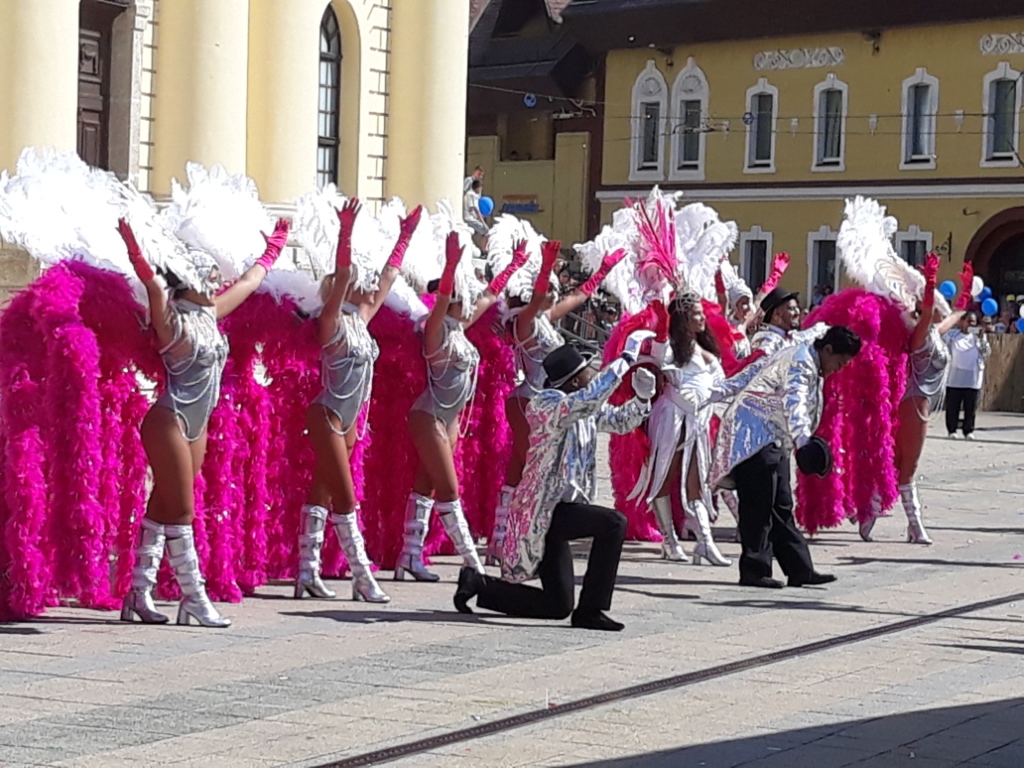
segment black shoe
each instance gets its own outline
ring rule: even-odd
[[[822,585],[836,581],[837,577],[832,574],[824,574],[814,571],[808,575],[800,578],[794,577],[789,577],[788,584],[789,587],[798,587],[818,585]]]
[[[739,584],[742,586],[776,589],[781,589],[785,587],[782,582],[769,577],[753,577],[747,578],[741,577]]]
[[[472,614],[473,610],[468,606],[468,601],[478,595],[484,586],[483,577],[474,568],[464,567],[460,570],[457,589],[453,599],[454,605],[459,613]]]
[[[620,631],[624,629],[624,624],[617,622],[610,618],[598,609],[578,608],[573,613],[571,619],[571,625],[576,628],[581,628],[608,631]]]

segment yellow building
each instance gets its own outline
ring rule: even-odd
[[[564,11],[563,29],[592,52],[605,52],[595,105],[603,110],[603,137],[599,188],[589,190],[600,202],[604,222],[623,200],[657,184],[718,208],[723,218],[736,220],[742,233],[738,259],[747,280],[759,284],[772,252],[788,251],[793,261],[785,284],[809,297],[815,286],[839,287],[842,269],[836,269],[835,242],[845,198],[864,194],[880,199],[900,222],[894,245],[909,261],[918,262],[932,248],[942,255],[941,279],[952,279],[966,257],[1000,297],[1024,292],[1024,167],[1021,160],[1021,113],[1024,84],[1024,6],[1007,18],[1008,3],[991,0],[972,2],[889,3],[867,0],[844,4],[823,0],[791,0],[781,15],[777,3],[731,0],[639,4],[616,0],[571,3]]]
[[[413,203],[461,199],[465,159],[465,109],[469,0],[0,0],[0,169],[13,170],[18,155],[26,145],[76,151],[91,164],[111,170],[159,199],[169,193],[171,178],[182,178],[187,161],[224,165],[231,173],[243,172],[255,179],[263,200],[285,212],[296,197],[331,180],[345,192],[375,203],[396,194]],[[0,297],[31,279],[33,267],[27,256],[0,243]]]

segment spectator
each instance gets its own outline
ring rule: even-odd
[[[1001,313],[998,320],[993,327],[993,332],[997,334],[1004,334],[1010,332],[1010,327],[1013,323],[1012,312],[1008,309]]]
[[[479,209],[479,202],[482,195],[482,181],[473,178],[469,191],[464,195],[464,221],[473,231],[475,236],[486,238],[488,228],[485,220]],[[480,246],[485,249],[485,245]]]
[[[984,315],[981,321],[982,333],[987,334],[996,333],[994,320],[992,316]]]
[[[464,192],[468,193],[472,187],[472,183],[474,180],[478,181],[482,184],[484,180],[485,173],[482,167],[478,165],[476,166],[471,175],[466,177],[464,181]]]
[[[812,309],[820,306],[823,300],[823,295],[822,291],[821,286],[815,285],[813,289],[812,294],[810,308]]]
[[[976,412],[984,375],[985,359],[991,351],[988,341],[982,332],[977,313],[969,311],[962,316],[956,326],[946,334],[945,340],[950,350],[950,361],[946,392],[946,425],[949,438],[955,440],[961,408],[964,414],[962,430],[966,440],[973,440]]]

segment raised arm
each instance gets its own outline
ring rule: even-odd
[[[258,288],[279,256],[287,241],[290,223],[287,219],[282,218],[277,221],[273,234],[269,235],[262,233],[267,245],[263,255],[243,274],[241,278],[214,299],[218,319],[225,317],[235,310]]]
[[[790,263],[790,258],[787,252],[781,252],[773,257],[772,267],[769,275],[758,292],[754,299],[753,306],[759,306],[762,300],[777,286],[785,272],[788,268]]]
[[[474,312],[470,319],[464,323],[467,328],[475,323],[498,299],[512,275],[528,261],[528,254],[525,247],[525,243],[520,243],[514,252],[512,262],[488,284],[482,296],[477,301],[474,308]]]
[[[910,351],[914,352],[921,349],[927,338],[934,315],[935,290],[939,265],[939,256],[934,253],[929,253],[926,257],[923,271],[926,281],[922,302],[922,311],[911,337]]]
[[[534,322],[538,314],[542,311],[549,290],[551,271],[560,251],[561,241],[546,241],[542,247],[542,263],[534,284],[531,300],[515,318],[515,330],[518,341],[525,342],[534,335]],[[525,250],[526,242],[517,243],[517,251],[520,247]]]
[[[424,325],[424,351],[429,356],[435,354],[440,348],[444,341],[444,319],[447,314],[451,301],[451,295],[455,286],[455,272],[462,255],[462,249],[460,245],[458,233],[453,231],[448,234],[446,241],[446,260],[444,269],[440,279],[435,303]]]
[[[394,283],[398,276],[412,235],[419,223],[424,208],[420,204],[408,216],[401,221],[399,238],[380,277],[377,291],[370,293],[360,306],[359,312],[365,322],[369,323],[375,316],[386,300]]]
[[[559,302],[548,315],[552,321],[556,322],[584,304],[596,291],[612,269],[625,257],[625,250],[621,249],[605,256],[599,269],[581,286]]]
[[[152,268],[145,259],[130,226],[125,219],[118,219],[118,231],[125,244],[129,260],[138,277],[146,288],[152,325],[156,335],[159,347],[164,348],[174,340],[174,330],[172,322],[171,311],[165,286],[162,281],[158,280]]]
[[[336,249],[336,259],[333,284],[320,314],[319,329],[321,344],[326,344],[336,335],[340,321],[340,309],[351,290],[352,260],[351,253],[352,234],[355,222],[361,210],[361,203],[356,197],[346,201],[340,209],[336,209],[339,225],[339,233]]]

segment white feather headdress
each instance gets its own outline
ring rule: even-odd
[[[754,296],[752,291],[743,279],[737,273],[735,268],[729,260],[725,259],[721,263],[720,267],[723,283],[725,285],[728,308],[730,312],[734,311],[737,303],[743,298],[753,301]]]
[[[886,215],[886,208],[873,199],[858,196],[852,200],[846,200],[844,219],[837,238],[837,253],[851,279],[868,291],[893,301],[903,309],[905,317],[909,323],[917,302],[924,296],[925,276],[908,264],[895,252],[890,238],[898,229],[897,219]],[[946,315],[950,311],[947,301],[936,291],[935,303]]]
[[[599,269],[605,256],[621,249],[626,255],[609,273],[602,284],[602,288],[617,298],[624,312],[634,314],[646,307],[648,288],[637,278],[638,268],[637,244],[639,237],[632,208],[623,208],[614,212],[611,225],[605,225],[594,240],[574,245],[585,272],[592,274]]]
[[[687,287],[709,301],[716,301],[715,276],[723,261],[734,248],[738,239],[738,228],[734,221],[722,222],[716,210],[702,203],[692,203],[679,210],[675,217],[675,224],[678,256]]]
[[[498,275],[512,263],[515,247],[518,242],[523,241],[527,243],[528,261],[512,275],[505,290],[507,296],[529,302],[533,294],[533,288],[542,265],[542,245],[547,241],[546,237],[537,233],[530,222],[508,214],[502,214],[497,217],[488,235],[488,260],[493,275]]]

